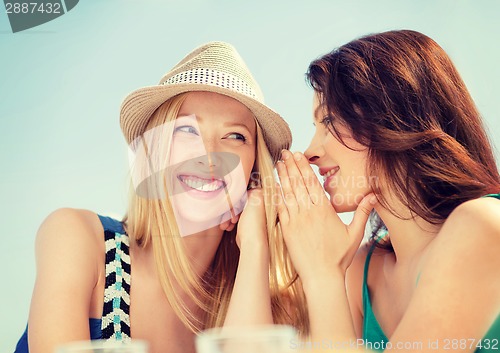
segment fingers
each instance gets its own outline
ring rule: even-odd
[[[353,241],[359,238],[359,242],[363,238],[364,232],[369,216],[375,205],[378,201],[376,196],[372,192],[371,194],[366,195],[359,204],[354,214],[352,222],[348,225],[349,233],[354,237]]]
[[[278,213],[282,221],[290,217],[290,212],[296,212],[302,209],[308,209],[312,206],[322,204],[329,205],[330,203],[317,177],[303,154],[298,152],[294,154],[284,149],[282,152],[283,162],[278,162],[276,166],[281,184],[281,190],[283,193],[283,198],[279,198],[281,202],[277,205],[278,209]]]
[[[278,161],[276,166],[278,174],[280,180],[281,188],[283,195],[284,205],[287,209],[288,212],[294,212],[298,211],[298,207],[294,192],[292,187],[288,173],[287,167],[285,165],[283,161]]]
[[[247,191],[247,200],[244,210],[245,208],[254,206],[261,207],[264,209],[264,199],[263,192],[261,188],[255,188]]]
[[[279,219],[282,224],[287,224],[289,221],[289,217],[288,210],[283,199],[283,195],[282,194],[280,185],[277,182],[275,185],[275,196],[273,199],[275,202],[276,207]]]
[[[297,153],[294,155],[289,151],[283,149],[282,154],[283,161],[286,167],[288,177],[291,187],[299,208],[308,208],[311,206],[311,202],[309,194],[303,179],[303,177],[297,165],[297,159],[304,159],[301,153]]]
[[[300,152],[296,152],[294,155],[294,159],[297,167],[302,177],[302,180],[310,199],[313,204],[318,205],[326,203],[329,203],[329,201],[322,186],[313,170],[312,169],[306,157]]]

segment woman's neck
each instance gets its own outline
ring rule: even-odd
[[[183,237],[182,240],[186,250],[186,254],[190,261],[196,274],[201,277],[206,271],[212,262],[215,256],[215,254],[221,241],[224,231],[219,228],[219,226],[215,226],[215,227],[193,234]]]
[[[376,205],[375,209],[387,228],[390,239],[394,252],[397,263],[404,264],[417,258],[424,250],[427,246],[435,237],[441,228],[441,225],[434,225],[417,216],[412,216],[410,210],[398,202],[392,202],[390,205],[397,215],[395,215],[386,208],[382,207],[380,204]]]
[[[223,232],[218,226],[200,232],[182,237],[178,239],[184,246],[186,256],[190,263],[196,275],[202,277],[212,262],[221,240],[222,238]],[[145,246],[138,245],[136,242],[131,242],[131,254],[134,258],[133,260],[138,261],[146,266],[156,273],[156,266],[153,246],[151,241]]]

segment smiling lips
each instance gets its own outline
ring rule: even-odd
[[[335,167],[325,172],[327,173],[321,174],[323,177],[323,181],[326,182],[328,178],[332,176],[337,173],[337,171],[341,168],[337,167]]]
[[[209,179],[205,178],[201,178],[193,175],[178,175],[178,179],[186,186],[191,189],[196,190],[202,192],[209,193],[217,191],[227,186],[224,180],[211,178]]]

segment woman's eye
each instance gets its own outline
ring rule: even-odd
[[[245,136],[241,135],[243,134],[235,133],[231,133],[226,136],[226,138],[231,139],[239,140],[245,142],[246,140]]]
[[[198,136],[199,134],[197,130],[193,127],[188,125],[182,125],[184,126],[180,126],[176,128],[175,127],[174,133],[179,132],[191,134],[197,135]]]
[[[321,121],[321,125],[322,124],[326,127],[330,126],[332,124],[333,120],[333,119],[330,115],[326,115],[326,117],[325,115]]]

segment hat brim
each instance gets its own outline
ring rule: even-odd
[[[205,84],[174,84],[172,85],[161,85],[144,87],[134,91],[128,95],[122,103],[120,115],[120,125],[127,141],[130,144],[143,133],[149,120],[157,108],[166,101],[171,98],[182,93],[194,91],[201,91],[218,93],[232,98],[237,100],[247,107],[254,115],[262,130],[264,139],[274,162],[280,159],[281,150],[290,148],[292,136],[288,125],[280,115],[265,105],[248,96],[217,86],[209,86]]]

